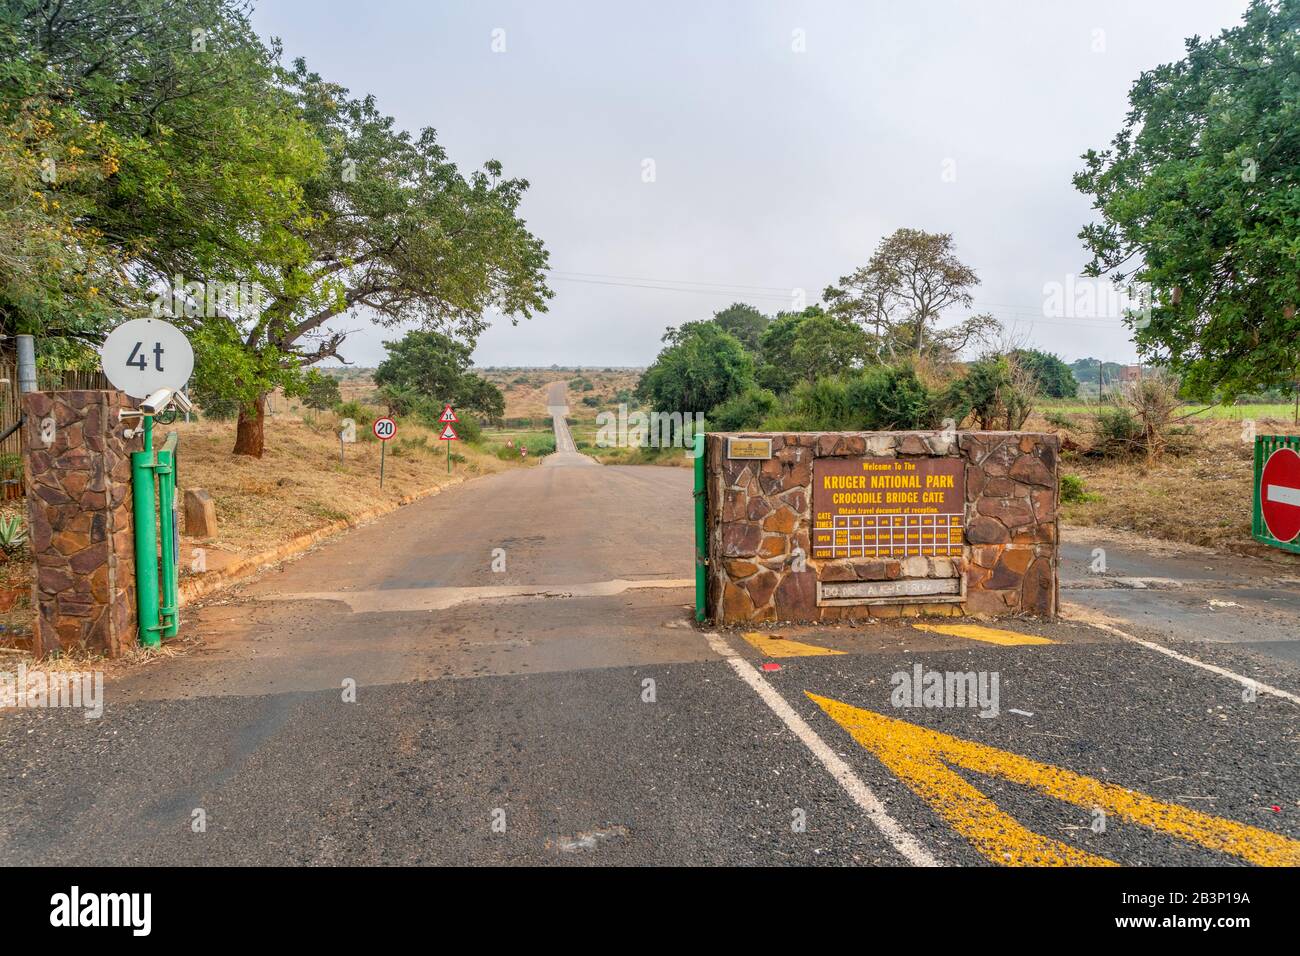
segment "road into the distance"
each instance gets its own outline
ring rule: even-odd
[[[1011,622],[995,633],[939,634],[904,621],[848,627],[778,629],[778,635],[696,629],[692,622],[690,469],[599,466],[576,451],[557,411],[557,451],[540,466],[480,478],[410,506],[187,611],[187,649],[111,679],[102,719],[62,710],[0,714],[0,863],[351,864],[457,863],[770,864],[1283,863],[1300,861],[1299,667],[1283,657],[1210,639],[1184,646],[1184,660],[1161,654],[1113,632],[1073,622]],[[982,674],[1001,688],[995,715],[967,707],[900,707],[893,690],[914,669]],[[1098,808],[1096,783],[1115,784],[1125,804]],[[1066,598],[1082,602],[1115,588],[1067,585]],[[966,775],[926,761],[935,747]],[[550,394],[556,408],[565,405],[562,383]],[[1171,639],[1150,621],[1145,635]]]

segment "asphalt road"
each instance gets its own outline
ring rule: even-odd
[[[104,716],[92,721],[73,711],[16,711],[0,716],[0,863],[359,864],[385,863],[974,865],[1067,862],[1248,864],[1300,861],[1300,665],[1251,641],[1182,641],[1182,661],[1090,624],[1017,622],[976,638],[924,630],[905,622],[834,628],[785,628],[754,638],[692,626],[690,475],[688,469],[600,467],[571,449],[539,466],[475,480],[361,528],[190,612],[193,640],[183,654],[129,670],[109,682]],[[996,716],[975,706],[897,706],[896,685],[915,668],[997,679]],[[1062,583],[1068,601],[1139,588],[1076,586]],[[1153,618],[1138,636],[1175,645]]]

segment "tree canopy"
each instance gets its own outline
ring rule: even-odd
[[[1145,283],[1152,291],[1151,314],[1127,318],[1143,357],[1180,373],[1190,394],[1224,399],[1300,376],[1300,199],[1300,0],[1252,0],[1242,24],[1208,40],[1192,36],[1183,59],[1144,72],[1131,87],[1127,120],[1108,148],[1084,153],[1084,168],[1073,178],[1077,189],[1091,197],[1099,220],[1084,226],[1080,235],[1092,256],[1087,271],[1121,282]]]

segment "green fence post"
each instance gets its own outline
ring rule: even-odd
[[[155,519],[156,503],[155,495],[154,454],[152,439],[153,416],[143,415],[141,422],[144,450],[132,453],[133,510],[138,624],[141,645],[155,647],[161,643],[159,607],[157,545]]]
[[[162,637],[175,637],[179,629],[178,586],[178,531],[175,508],[177,432],[169,432],[165,444],[157,453],[158,496],[161,580],[159,621]]]
[[[694,493],[695,541],[695,580],[696,602],[695,617],[698,622],[703,622],[706,616],[707,568],[706,501],[705,456],[704,458],[705,438],[704,433],[695,433],[694,438]]]

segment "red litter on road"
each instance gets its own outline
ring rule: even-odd
[[[773,662],[766,662],[761,665],[761,670],[767,672],[779,671],[781,668],[780,664]]]
[[[1270,455],[1260,474],[1259,500],[1263,519],[1268,531],[1278,542],[1289,543],[1300,534],[1300,454],[1289,448],[1279,448]]]

